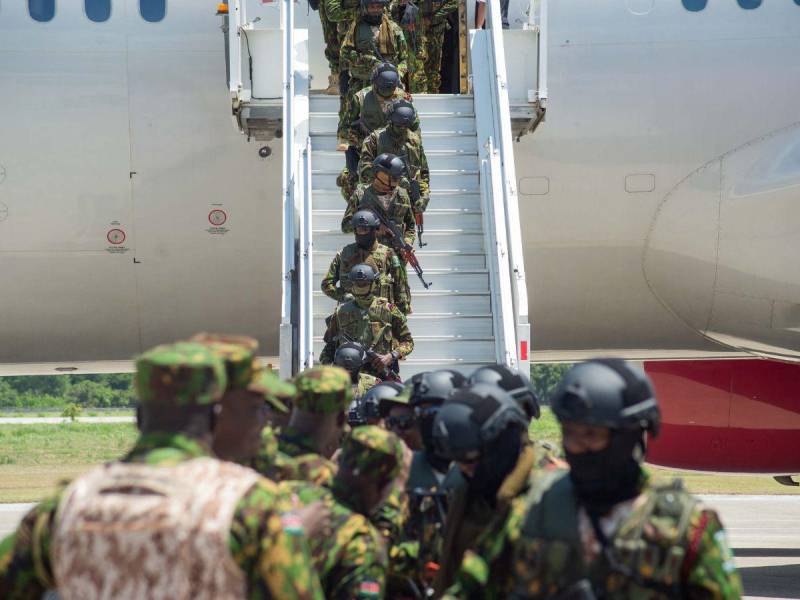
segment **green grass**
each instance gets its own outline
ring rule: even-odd
[[[0,502],[14,502],[37,501],[52,493],[61,481],[68,480],[98,464],[120,457],[131,447],[136,437],[136,430],[133,424],[93,424],[68,423],[64,424],[22,425],[0,425]]]
[[[14,411],[8,410],[0,411],[0,418],[40,417],[62,417],[63,409],[46,409],[34,411]],[[91,409],[84,409],[79,416],[82,417],[93,417],[97,416],[101,417],[110,416],[135,416],[135,410],[131,408],[107,409]]]

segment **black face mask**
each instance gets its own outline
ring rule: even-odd
[[[496,439],[486,446],[482,453],[473,477],[468,479],[470,493],[483,498],[493,508],[496,504],[496,494],[505,479],[515,467],[520,455],[522,447],[520,427],[516,426],[510,426],[499,435]]]
[[[376,234],[375,230],[371,230],[369,234],[355,234],[355,238],[357,246],[361,249],[366,250],[371,249],[374,244],[376,238]]]
[[[381,24],[383,15],[382,14],[376,15],[365,14],[363,19],[368,25],[376,26]]]
[[[636,432],[612,431],[608,446],[601,451],[576,454],[566,452],[566,459],[570,466],[570,476],[578,499],[590,514],[601,516],[606,514],[616,504],[635,497],[641,492],[642,472],[639,459],[634,455],[636,448],[642,444],[642,433]]]

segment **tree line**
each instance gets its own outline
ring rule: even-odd
[[[68,405],[73,404],[81,408],[126,408],[135,406],[135,395],[132,388],[132,374],[98,374],[94,375],[19,376],[0,377],[0,409],[22,410],[29,409],[61,409]],[[537,394],[542,401],[546,401],[563,374],[572,365],[566,364],[537,364],[531,366],[531,378]]]

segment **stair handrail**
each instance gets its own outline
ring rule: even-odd
[[[305,38],[295,39],[294,0],[282,0],[283,91],[282,118],[283,128],[282,147],[282,292],[280,338],[280,369],[282,377],[287,377],[313,364],[313,321],[312,262],[311,173],[311,152],[309,126],[309,81],[308,64],[302,64],[297,59],[298,46],[302,44],[307,55],[308,40],[306,31]]]
[[[526,375],[529,371],[530,325],[529,321],[528,300],[519,208],[513,147],[513,139],[503,36],[501,9],[499,0],[488,0],[486,29],[488,34],[489,67],[493,71],[492,102],[495,137],[493,141],[499,154],[502,185],[503,206],[505,213],[505,242],[508,252],[511,294],[513,305],[513,315],[516,332],[516,339],[513,365]],[[546,14],[546,0],[541,0],[544,5],[539,8]]]

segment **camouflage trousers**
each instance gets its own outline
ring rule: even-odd
[[[348,203],[358,184],[358,178],[357,174],[351,175],[348,168],[346,166],[337,177],[336,182],[337,185],[340,189],[341,194],[345,201]]]
[[[412,94],[423,93],[427,93],[427,81],[425,65],[427,54],[423,36],[419,35],[416,40],[416,50],[414,47],[414,41],[408,37],[406,39],[409,50],[407,61],[408,69],[406,77],[404,79],[404,89]]]
[[[443,52],[443,47],[446,24],[432,25],[426,30],[424,38],[424,50],[425,54],[424,65],[427,93],[438,93],[441,85],[441,67]]]
[[[346,123],[346,118],[350,111],[351,98],[359,91],[365,87],[371,85],[371,82],[351,77],[350,76],[346,95],[340,96],[339,119],[337,130],[337,141],[347,143],[349,135],[349,129],[350,123]]]
[[[339,53],[340,45],[336,22],[330,21],[327,15],[324,2],[320,2],[318,10],[323,32],[323,36],[325,44],[325,56],[329,64],[331,74],[338,77],[340,56]]]

